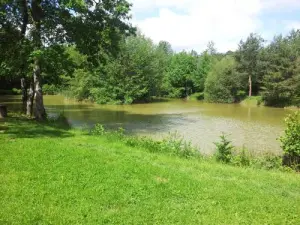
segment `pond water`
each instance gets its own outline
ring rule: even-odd
[[[71,125],[76,126],[86,125],[91,126],[98,122],[109,128],[124,127],[129,134],[145,136],[150,136],[154,138],[160,139],[166,136],[170,132],[178,131],[184,138],[201,149],[201,152],[208,154],[213,152],[215,148],[213,142],[217,141],[222,132],[228,134],[234,145],[240,147],[244,146],[251,151],[258,153],[270,152],[277,153],[281,151],[279,142],[277,139],[282,133],[284,129],[284,124],[283,119],[290,111],[278,108],[245,106],[238,104],[213,104],[194,101],[174,100],[147,104],[125,105],[99,105],[91,103],[81,103],[67,99],[62,96],[45,96],[44,100],[47,112],[51,116],[63,112]],[[20,96],[0,96],[0,103],[8,105],[8,110],[18,110],[20,107]]]

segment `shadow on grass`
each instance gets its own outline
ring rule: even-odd
[[[50,120],[43,122],[38,122],[33,119],[30,119],[23,116],[11,116],[0,120],[0,134],[5,134],[11,137],[16,138],[26,138],[49,137],[68,137],[75,136],[69,131],[71,127],[67,122],[62,119],[58,120]]]

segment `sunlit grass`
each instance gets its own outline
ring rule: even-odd
[[[0,122],[3,131],[0,136],[0,224],[300,224],[300,179],[299,174],[260,170],[251,168],[242,168],[223,165],[210,160],[206,161],[200,158],[191,158],[187,159],[163,153],[152,153],[141,147],[129,147],[124,142],[104,136],[93,136],[83,131],[70,129],[64,126],[53,123],[37,123],[23,119],[15,118]]]

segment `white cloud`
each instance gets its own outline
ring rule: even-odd
[[[276,10],[280,11],[285,10],[292,10],[300,7],[300,1],[298,0],[261,0],[263,8],[266,10]]]
[[[279,7],[283,4],[298,5],[299,0],[130,0],[133,4],[133,18],[134,24],[138,26],[144,34],[150,37],[156,42],[163,40],[169,41],[176,50],[184,49],[189,50],[194,49],[198,51],[203,51],[210,40],[214,41],[218,50],[224,52],[228,50],[235,50],[239,41],[247,36],[252,32],[256,32],[262,29],[262,21],[259,20],[259,16],[264,10]],[[140,15],[148,15],[152,15],[145,18]],[[159,12],[154,16],[153,11]]]

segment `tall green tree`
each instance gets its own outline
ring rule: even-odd
[[[78,99],[89,98],[101,104],[108,103],[129,104],[135,102],[142,102],[149,101],[151,97],[160,95],[160,91],[163,79],[163,70],[166,66],[165,52],[157,46],[149,39],[138,33],[137,35],[128,37],[121,42],[119,53],[115,56],[107,55],[106,63],[100,65],[92,71],[76,70],[74,74],[74,78],[71,82],[71,90]]]
[[[213,66],[213,65],[217,60],[214,54],[215,51],[211,51],[210,49],[206,49],[196,60],[197,60],[197,67],[196,71],[194,75],[193,81],[195,86],[196,91],[201,92],[205,91],[204,90],[205,82],[209,72],[210,72]]]
[[[275,106],[284,106],[294,104],[299,104],[300,74],[300,54],[299,47],[300,35],[300,31],[292,31],[291,34],[286,37],[281,36],[276,36],[272,42],[265,50],[263,55],[265,64],[264,67],[263,88],[262,95],[266,105]]]
[[[227,56],[215,64],[212,68],[211,72],[209,73],[205,83],[205,100],[209,102],[226,103],[232,103],[238,101],[238,94],[242,87],[242,83],[243,77],[237,70],[237,64],[234,58],[229,56]]]
[[[179,96],[176,97],[188,97],[191,93],[193,89],[194,85],[193,80],[197,65],[196,64],[195,57],[188,53],[183,51],[177,54],[173,55],[168,72],[167,76],[169,81],[172,86],[172,87],[176,88]]]
[[[17,26],[22,23],[24,13],[28,13],[28,21],[26,25],[26,34],[28,39],[32,40],[34,50],[31,54],[33,66],[33,73],[35,93],[35,100],[36,108],[35,115],[38,120],[45,119],[46,114],[43,102],[42,83],[42,71],[41,62],[44,56],[44,49],[49,46],[64,43],[75,44],[79,51],[89,56],[89,60],[96,64],[99,60],[99,51],[114,52],[120,39],[120,34],[125,33],[129,33],[133,31],[129,23],[128,25],[130,5],[126,0],[105,0],[101,1],[79,0],[72,1],[70,0],[57,1],[33,0],[21,1],[13,0],[11,1],[5,1],[2,7],[3,11],[6,11],[3,18],[5,22]]]
[[[240,72],[247,73],[248,77],[248,92],[250,97],[252,96],[253,88],[255,88],[257,93],[259,85],[258,84],[260,79],[259,75],[260,75],[259,71],[260,61],[260,52],[263,48],[263,44],[264,40],[258,35],[253,33],[251,33],[247,39],[245,40],[247,41],[241,41],[235,56],[236,60],[238,63],[238,68]]]

